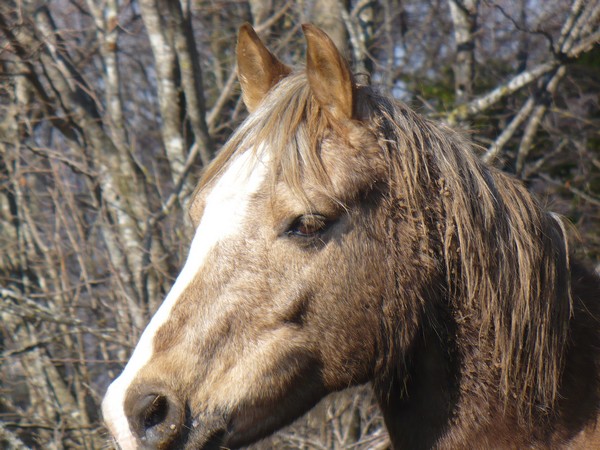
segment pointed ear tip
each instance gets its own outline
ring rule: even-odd
[[[321,35],[326,35],[326,33],[324,32],[319,28],[314,25],[309,23],[304,23],[306,24],[302,24],[303,33],[304,33],[306,37],[311,37]]]
[[[241,40],[245,39],[249,39],[253,41],[257,40],[258,38],[258,34],[257,36],[256,32],[250,23],[247,22],[240,26],[238,33],[238,42]]]
[[[307,44],[309,49],[315,46],[319,46],[332,47],[337,51],[337,47],[329,35],[324,31],[318,27],[314,25],[310,24],[303,24],[302,26]]]
[[[240,34],[242,32],[250,32],[254,31],[253,27],[252,26],[249,22],[245,22],[240,26],[239,30]]]

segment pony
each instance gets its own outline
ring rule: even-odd
[[[204,172],[188,208],[196,230],[185,265],[160,308],[152,318],[121,375],[109,387],[102,404],[103,418],[121,449],[196,449],[237,448],[261,439],[303,415],[328,393],[371,382],[394,449],[531,448],[582,448],[600,443],[594,432],[600,409],[600,278],[571,257],[565,224],[558,215],[545,211],[520,182],[478,160],[473,143],[443,125],[434,123],[356,81],[347,63],[326,33],[311,25],[302,26],[307,43],[306,67],[294,71],[270,53],[249,24],[239,30],[237,49],[238,75],[248,115]]]

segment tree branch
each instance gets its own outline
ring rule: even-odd
[[[559,63],[555,61],[544,63],[539,65],[533,69],[520,73],[507,82],[501,85],[490,92],[463,105],[458,107],[446,114],[446,120],[451,124],[477,114],[481,113],[505,98],[527,85],[552,71],[558,67]]]
[[[142,18],[147,32],[154,57],[157,74],[158,94],[159,105],[162,119],[161,132],[166,153],[174,179],[182,172],[187,150],[182,134],[184,127],[182,120],[184,116],[181,103],[179,78],[181,73],[177,63],[177,55],[173,45],[173,18],[163,10],[159,10],[159,4],[165,5],[165,1],[139,0]]]
[[[214,155],[214,148],[205,118],[206,114],[206,109],[203,91],[202,71],[199,62],[199,58],[194,39],[191,20],[191,12],[188,0],[180,0],[188,3],[184,12],[179,1],[168,1],[170,13],[174,21],[174,43],[179,63],[182,85],[185,96],[185,112],[190,122],[202,162],[206,166],[212,159]]]
[[[454,67],[455,85],[456,103],[461,104],[471,97],[473,92],[473,82],[475,71],[475,60],[474,56],[475,48],[475,34],[477,27],[477,20],[479,0],[449,0],[449,4],[454,28],[454,34],[456,50],[456,57]]]

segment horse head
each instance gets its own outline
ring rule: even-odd
[[[295,74],[266,49],[250,26],[241,27],[237,49],[239,78],[245,103],[251,114],[206,173],[191,203],[190,213],[196,229],[186,263],[166,299],[148,325],[122,375],[111,384],[103,404],[103,414],[121,448],[205,447],[216,441],[234,447],[256,440],[301,416],[327,393],[368,381],[384,364],[381,349],[389,347],[385,337],[389,331],[381,321],[388,287],[389,261],[384,257],[388,243],[383,232],[389,224],[381,212],[383,199],[378,192],[386,170],[375,136],[363,127],[357,105],[357,87],[346,62],[325,33],[309,25],[303,27],[307,41],[307,69]]]
[[[356,82],[345,60],[325,33],[308,24],[303,27],[307,43],[306,68],[293,72],[267,49],[249,25],[241,27],[237,46],[238,74],[244,101],[250,113],[203,175],[190,203],[190,214],[196,230],[185,265],[167,297],[149,323],[122,374],[110,386],[103,402],[103,417],[121,448],[232,448],[254,442],[298,418],[329,393],[371,380],[394,445],[410,448],[521,447],[550,446],[567,441],[593,419],[600,403],[597,322],[600,281],[578,266],[572,277],[565,229],[560,218],[543,210],[520,183],[480,162],[472,144],[453,131],[427,121],[405,107]]]

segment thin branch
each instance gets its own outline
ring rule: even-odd
[[[490,162],[498,156],[506,143],[510,140],[522,123],[524,123],[527,118],[531,113],[535,104],[533,96],[530,96],[526,102],[521,108],[518,113],[504,129],[502,132],[490,146],[486,152],[481,158],[485,162]]]
[[[507,13],[501,5],[495,4],[494,6],[506,19],[510,21],[517,30],[526,33],[531,34],[535,34],[543,36],[548,42],[549,50],[554,53],[555,49],[553,36],[545,30],[537,29],[533,30],[528,28],[525,24],[521,24],[516,21],[511,15]]]
[[[203,91],[203,76],[199,60],[199,56],[193,36],[191,9],[189,4],[184,12],[179,1],[168,1],[170,15],[174,22],[173,39],[179,67],[182,86],[185,97],[185,111],[191,125],[202,162],[206,166],[212,160],[215,150],[206,121],[206,109]]]
[[[600,206],[600,198],[598,198],[586,193],[579,189],[572,186],[568,183],[563,182],[555,179],[544,173],[539,173],[538,176],[551,184],[568,190],[575,195],[582,198],[586,201],[596,206]]]
[[[450,123],[454,123],[480,113],[486,110],[505,98],[527,85],[556,69],[560,63],[555,61],[539,64],[536,68],[520,73],[507,82],[499,86],[487,94],[458,107],[446,114],[446,120]]]
[[[13,428],[10,423],[0,421],[0,441],[4,442],[8,446],[5,450],[27,450],[29,449],[18,436],[6,428]]]
[[[519,146],[516,162],[516,173],[520,176],[522,176],[526,159],[531,149],[534,137],[548,108],[548,105],[557,88],[560,81],[564,76],[566,72],[565,66],[560,66],[553,75],[546,83],[540,95],[535,100],[536,105],[533,111],[530,115]]]
[[[39,148],[27,145],[26,144],[26,148],[30,150],[31,152],[44,158],[50,160],[54,160],[58,161],[62,163],[68,167],[75,173],[84,175],[92,180],[96,180],[97,174],[93,171],[89,170],[89,168],[83,164],[75,161],[65,156],[64,157],[64,152],[59,152],[46,148]]]
[[[537,173],[539,169],[543,166],[543,164],[554,156],[560,153],[567,146],[568,140],[564,139],[560,141],[559,145],[550,152],[545,154],[531,165],[526,167],[524,172],[524,176],[523,178],[527,179]]]

